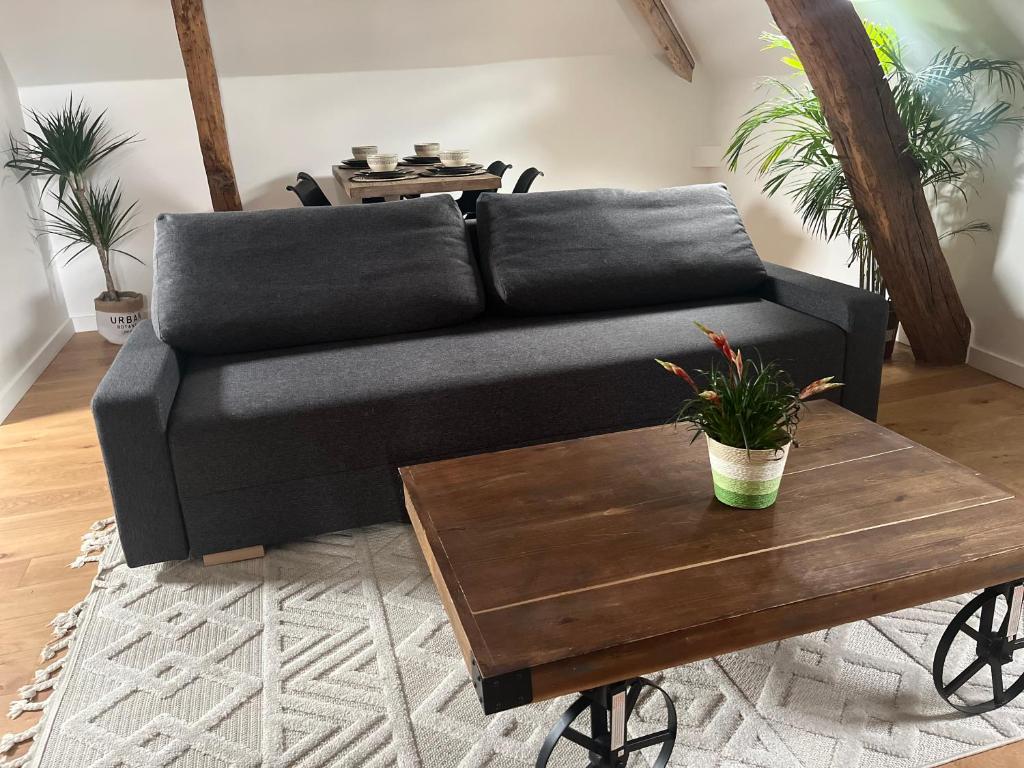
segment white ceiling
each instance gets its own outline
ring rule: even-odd
[[[219,73],[222,77],[257,75],[427,68],[479,64],[522,59],[610,54],[654,55],[657,47],[628,0],[273,0],[206,0],[205,6]],[[0,26],[0,50],[19,86],[97,81],[172,78],[184,76],[168,0],[3,0],[3,22]],[[45,35],[22,36],[17,32],[40,24],[40,7],[48,8]]]
[[[657,48],[629,0],[231,0],[205,0],[219,72],[226,77],[234,76],[446,67],[513,60],[603,54],[654,55]],[[19,86],[116,80],[179,78],[183,73],[168,0],[3,0],[0,50]],[[894,24],[923,56],[954,42],[974,52],[1024,59],[1024,15],[1019,12],[1021,0],[855,0],[864,16]],[[772,23],[764,0],[669,0],[702,70],[721,77],[768,73],[777,67],[777,54],[762,52],[757,36]]]

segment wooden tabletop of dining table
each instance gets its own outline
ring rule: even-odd
[[[429,193],[466,191],[478,190],[483,191],[496,191],[501,188],[501,178],[488,172],[473,175],[444,177],[436,176],[431,177],[420,175],[408,179],[359,182],[350,179],[361,170],[335,164],[332,168],[334,177],[346,195],[353,200],[382,197],[386,200],[397,200],[404,195],[417,195]],[[400,165],[400,168],[416,171],[423,170],[414,166]]]

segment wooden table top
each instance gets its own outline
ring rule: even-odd
[[[704,441],[688,445],[689,433],[667,425],[401,468],[411,519],[463,652],[488,712],[619,681],[708,657],[932,601],[1024,576],[1024,506],[1007,490],[964,466],[824,400],[811,404],[799,429],[800,448],[792,449],[776,506],[764,511],[735,510],[715,502]]]
[[[367,182],[353,182],[350,178],[361,170],[339,165],[332,166],[333,175],[344,191],[351,199],[358,200],[369,197],[387,197],[417,194],[479,190],[484,191],[495,191],[501,188],[501,178],[490,173],[486,173],[469,176],[443,177],[430,177],[420,176],[406,180]],[[422,170],[424,166],[399,166],[414,171]]]

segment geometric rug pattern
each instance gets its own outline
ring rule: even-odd
[[[286,768],[518,768],[533,765],[544,736],[573,698],[545,702],[484,717],[410,526],[395,524],[324,536],[269,549],[265,558],[209,568],[190,561],[128,569],[115,538],[102,555],[99,575],[79,619],[73,645],[36,743],[32,765],[56,768],[219,768],[223,766]],[[994,713],[967,719],[942,702],[932,688],[929,669],[936,641],[965,596],[672,669],[650,676],[674,697],[680,730],[670,765],[733,768],[921,768],[1024,736],[1024,704],[1016,702]],[[635,715],[653,730],[663,715],[654,696]],[[559,746],[551,765],[580,766],[582,753]],[[648,766],[658,750],[632,759],[630,766]]]

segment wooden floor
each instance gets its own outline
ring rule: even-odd
[[[49,638],[48,621],[83,597],[95,571],[91,565],[75,572],[64,566],[78,554],[80,536],[94,520],[113,514],[89,409],[91,395],[117,350],[94,333],[75,335],[0,428],[0,713],[5,712],[19,687],[28,682],[39,664],[38,653]],[[946,368],[917,368],[904,348],[885,369],[880,423],[982,472],[1024,495],[1024,390],[965,366]],[[1016,768],[1024,763],[1024,743],[991,751],[950,764],[958,768]],[[30,727],[35,718],[28,713],[14,722],[0,720],[0,733]]]

